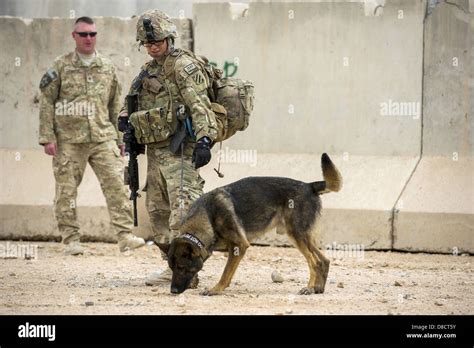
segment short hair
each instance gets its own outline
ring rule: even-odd
[[[87,16],[82,16],[84,17],[79,17],[75,22],[75,24],[77,24],[81,22],[86,23],[91,25],[95,23],[94,22],[93,19]]]

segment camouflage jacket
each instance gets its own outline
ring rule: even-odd
[[[138,93],[139,97],[138,107],[139,111],[161,108],[166,109],[163,113],[174,119],[169,123],[176,124],[176,111],[180,105],[185,105],[192,119],[193,129],[197,139],[206,136],[213,140],[217,137],[217,128],[216,117],[211,108],[211,103],[207,94],[207,89],[210,83],[207,75],[193,57],[179,49],[176,49],[161,61],[153,59],[143,66],[139,75],[133,81],[129,93]],[[164,147],[169,144],[170,139],[158,143]],[[126,100],[121,113],[127,112]]]
[[[118,81],[114,66],[109,59],[97,53],[96,57],[88,67],[81,61],[76,52],[72,52],[56,58],[53,65],[42,78],[40,85],[41,93],[40,101],[39,144],[54,142],[79,143],[100,142],[117,139],[118,145],[122,143],[120,134],[117,129],[117,116],[120,109],[121,86]]]

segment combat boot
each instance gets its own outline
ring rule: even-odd
[[[136,249],[145,245],[145,242],[143,238],[138,237],[133,234],[129,232],[127,232],[119,234],[118,240],[118,244],[120,251],[120,252],[124,252],[130,250]]]
[[[84,253],[84,249],[83,248],[80,244],[79,241],[72,241],[67,244],[66,243],[65,252],[64,250],[65,255],[75,255],[73,256],[81,255]]]

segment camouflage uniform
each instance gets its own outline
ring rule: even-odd
[[[139,93],[139,111],[147,110],[151,112],[158,109],[169,118],[169,124],[173,125],[168,138],[158,142],[147,144],[147,154],[148,166],[147,170],[146,203],[156,241],[160,243],[168,243],[176,236],[181,221],[191,204],[201,196],[203,192],[204,181],[192,163],[192,154],[195,144],[188,136],[184,146],[183,167],[181,153],[173,154],[169,148],[171,138],[176,129],[177,120],[176,112],[180,105],[186,106],[192,119],[193,129],[197,139],[204,137],[214,140],[217,135],[217,126],[214,112],[211,109],[211,103],[207,95],[209,80],[206,74],[192,56],[171,46],[166,55],[160,59],[154,59],[143,66],[140,73],[132,83],[130,93]],[[161,29],[168,24],[174,26],[167,15],[160,11],[151,10],[141,16],[137,25],[138,30],[137,41],[143,34],[140,20],[147,17],[165,19],[164,23],[160,21]],[[171,62],[167,59],[172,59],[174,63],[171,69],[164,69],[164,64]],[[157,41],[166,38],[158,34],[157,32]],[[183,174],[182,191],[181,188],[181,173],[183,169]],[[175,27],[164,31],[175,32]],[[121,111],[127,110],[126,104]]]
[[[59,229],[66,243],[79,240],[79,226],[77,221],[76,206],[77,188],[81,182],[87,162],[89,163],[97,176],[106,199],[111,221],[111,227],[117,234],[131,231],[133,224],[131,208],[126,189],[122,181],[123,163],[118,146],[121,142],[117,128],[116,116],[119,112],[121,90],[114,67],[110,60],[97,53],[95,58],[89,66],[85,65],[75,51],[58,57],[41,81],[39,144],[57,143],[58,153],[53,159],[53,168],[56,181],[55,213]]]

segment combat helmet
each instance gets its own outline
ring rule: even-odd
[[[160,41],[169,37],[171,37],[174,41],[178,36],[177,29],[175,25],[167,14],[159,10],[148,10],[141,15],[138,20],[137,25],[137,33],[136,40],[143,44],[147,42]]]

